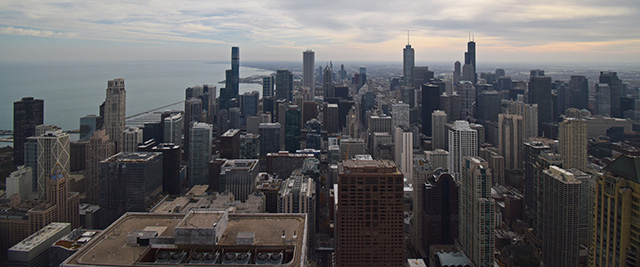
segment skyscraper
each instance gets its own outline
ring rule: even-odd
[[[85,179],[86,197],[89,203],[94,204],[98,204],[99,182],[99,165],[101,161],[115,154],[115,144],[109,140],[109,137],[105,134],[105,130],[97,130],[90,138],[86,148],[85,175]]]
[[[322,72],[322,77],[323,93],[325,98],[329,97],[333,97],[335,96],[333,80],[333,72],[330,66],[327,64]]]
[[[622,112],[620,104],[620,100],[621,96],[624,96],[622,81],[618,78],[616,72],[605,71],[600,72],[599,81],[600,84],[607,84],[610,89],[611,116],[611,117],[622,118]]]
[[[469,65],[472,67],[469,73],[470,73],[471,79],[468,80],[475,84],[477,83],[476,53],[476,44],[474,40],[470,40],[467,44],[467,51],[465,54],[465,65]]]
[[[461,119],[474,118],[474,105],[476,101],[476,89],[474,85],[469,81],[462,81],[455,85],[460,96],[460,113]]]
[[[276,89],[275,98],[276,100],[283,99],[287,101],[292,101],[293,83],[293,77],[292,73],[288,70],[277,70],[275,85]]]
[[[545,131],[545,125],[552,124],[554,120],[553,115],[553,105],[551,91],[551,77],[545,77],[543,72],[537,71],[535,74],[530,77],[528,96],[528,104],[538,104],[538,136],[553,137],[552,133]],[[542,73],[542,76],[538,75]],[[531,72],[534,74],[534,71]]]
[[[422,90],[422,133],[426,136],[433,136],[432,121],[431,117],[435,110],[440,110],[440,89],[437,85],[431,84],[424,84],[421,86]]]
[[[613,115],[611,114],[612,109],[611,87],[605,83],[596,84],[596,114],[599,115],[608,117]]]
[[[295,105],[291,105],[285,114],[285,149],[290,152],[293,153],[300,149],[300,140],[299,142],[301,131],[301,113],[299,108]]]
[[[212,125],[204,123],[194,123],[189,130],[190,131],[191,139],[187,145],[190,146],[189,152],[188,169],[190,186],[197,185],[204,185],[209,184],[209,162],[211,157],[212,145],[212,133],[213,129]]]
[[[495,201],[491,195],[492,175],[487,162],[478,157],[464,157],[462,171],[462,179],[459,179],[460,183],[459,216],[459,230],[458,241],[462,249],[469,259],[473,262],[475,266],[486,267],[494,266],[494,250],[495,242],[494,227],[495,219],[494,215]]]
[[[33,176],[32,185],[33,193],[37,193],[37,199],[44,200],[50,201],[50,199],[46,199],[46,189],[48,179],[55,168],[59,168],[63,175],[67,178],[70,171],[70,151],[69,134],[64,133],[60,130],[54,132],[45,134],[40,136],[28,137],[25,146],[25,164],[33,169]]]
[[[508,170],[522,169],[523,154],[522,156],[524,137],[524,125],[522,115],[499,114],[499,120],[498,124],[499,130],[499,148],[502,156],[504,156],[505,162],[505,168]]]
[[[124,80],[125,79],[120,78],[108,81],[108,86],[106,93],[104,122],[106,133],[109,137],[111,141],[115,142],[117,151],[122,151],[123,133],[125,126],[126,104],[126,94]]]
[[[303,52],[303,86],[308,87],[310,88],[312,96],[313,95],[315,95],[315,83],[314,74],[315,68],[314,70],[315,64],[315,55],[314,51],[310,50],[307,50]]]
[[[418,238],[422,239],[423,251],[429,251],[429,245],[443,244],[452,245],[458,236],[459,228],[459,194],[460,186],[449,173],[443,172],[437,172],[426,180],[423,184],[420,184],[414,189],[423,191],[423,197],[421,200],[422,218],[414,218],[422,221],[423,229],[423,235]]]
[[[258,159],[235,159],[225,161],[221,168],[219,183],[219,188],[223,191],[227,191],[232,192],[236,200],[240,200],[242,202],[246,201],[250,194],[254,192],[256,188],[256,178],[259,172]]]
[[[405,177],[411,181],[413,180],[413,133],[408,126],[401,126],[395,128],[394,139],[394,144],[395,148],[394,159],[398,167]]]
[[[139,144],[143,142],[143,134],[142,129],[135,127],[127,127],[123,132],[122,152],[136,152]]]
[[[268,75],[270,76],[267,76],[263,77],[262,86],[263,90],[262,97],[266,99],[274,96],[274,92],[275,80],[274,76]]]
[[[588,155],[587,150],[587,132],[586,121],[582,119],[570,118],[566,118],[565,120],[559,123],[559,149],[563,162],[563,168],[568,169],[575,168],[586,172],[587,164],[587,159]]]
[[[404,85],[407,86],[414,86],[414,79],[415,57],[414,50],[408,42],[407,44],[403,50],[403,73]]]
[[[13,137],[14,141],[13,146],[14,165],[18,166],[24,164],[24,145],[26,138],[35,135],[35,127],[38,125],[43,124],[44,120],[44,100],[40,99],[35,99],[32,97],[23,97],[21,100],[14,102],[13,133]]]
[[[281,123],[260,123],[259,128],[259,132],[261,140],[260,141],[260,152],[261,158],[266,158],[267,153],[277,153],[280,149],[280,141]]]
[[[637,166],[640,166],[640,158],[622,155],[604,168],[602,175],[597,178],[595,186],[594,218],[592,230],[591,246],[589,248],[589,266],[637,266],[639,260],[637,251],[640,251],[640,245],[636,241],[636,237],[640,236],[640,222],[637,218],[637,208],[640,197],[640,177]]]
[[[450,156],[449,161],[450,173],[453,174],[456,181],[460,181],[463,164],[465,157],[473,157],[477,156],[478,150],[478,134],[475,129],[471,129],[470,124],[466,121],[455,121],[453,126],[448,133],[448,144]]]
[[[337,266],[363,267],[374,266],[403,266],[404,259],[403,250],[404,246],[403,231],[403,176],[393,162],[385,160],[346,160],[338,165],[338,201],[336,209],[336,244],[335,248]]]
[[[435,151],[435,149],[447,149],[448,147],[446,142],[447,132],[445,125],[447,121],[447,115],[444,111],[440,110],[436,110],[431,114],[432,128],[432,147]]]
[[[545,190],[542,201],[542,212],[544,215],[540,237],[542,241],[542,249],[543,261],[545,266],[578,266],[579,248],[579,230],[580,209],[582,205],[592,204],[590,203],[581,203],[581,182],[570,172],[556,166],[550,166],[547,170],[543,170],[543,177],[546,190]]]
[[[579,109],[587,109],[588,107],[589,94],[588,81],[585,76],[572,75],[570,78],[569,87],[569,93],[567,99],[569,103],[568,107],[571,107]]]
[[[408,104],[404,103],[394,103],[396,104],[392,104],[392,127],[405,126],[409,126],[410,124],[410,117],[409,115],[410,107]]]

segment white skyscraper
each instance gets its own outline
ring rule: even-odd
[[[394,158],[396,164],[407,179],[412,180],[413,178],[413,132],[407,127],[396,127],[394,137],[394,145],[395,149]]]
[[[457,181],[460,181],[460,176],[464,158],[468,156],[477,156],[478,146],[477,142],[478,138],[478,134],[476,130],[472,129],[467,121],[455,121],[452,129],[450,129],[448,134],[449,150],[450,155],[449,162],[450,173],[453,173],[454,177]]]
[[[122,152],[136,152],[139,144],[143,142],[143,133],[142,129],[135,127],[127,127],[123,132]]]
[[[315,64],[315,55],[314,51],[310,50],[307,50],[303,52],[303,86],[308,87],[310,88],[312,96],[313,95],[315,95],[315,83],[314,74],[315,68],[314,70]]]
[[[499,148],[505,160],[505,167],[507,170],[522,169],[523,154],[524,128],[523,119],[521,115],[499,114],[499,124],[498,122],[499,130]]]

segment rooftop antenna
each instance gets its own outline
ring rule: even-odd
[[[475,39],[474,34],[472,34],[472,40],[474,43]]]
[[[409,32],[410,32],[408,29],[407,34],[407,39],[408,43],[406,44],[410,45],[409,36]]]
[[[471,33],[469,31],[469,41],[471,41]]]

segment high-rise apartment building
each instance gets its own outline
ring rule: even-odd
[[[403,75],[404,85],[407,86],[414,86],[414,77],[415,71],[414,73],[415,63],[415,54],[414,50],[411,46],[410,44],[407,44],[403,50]]]
[[[581,183],[571,172],[556,166],[551,166],[543,172],[543,178],[546,190],[542,200],[542,210],[544,217],[539,235],[542,241],[542,249],[543,261],[545,266],[578,266],[579,249],[580,217],[580,207],[591,203],[581,203]]]
[[[125,127],[126,105],[126,93],[124,79],[118,78],[119,79],[109,80],[106,92],[104,119],[104,125],[106,132],[112,142],[113,141],[116,145],[117,151],[122,151],[123,133]]]
[[[337,200],[336,223],[336,262],[338,267],[348,266],[352,267],[379,266],[403,266],[404,262],[403,250],[404,246],[403,221],[403,175],[392,161],[382,160],[346,160],[339,164],[338,182],[336,196]]]
[[[194,123],[189,131],[191,136],[190,140],[188,144],[190,147],[189,152],[188,169],[190,186],[197,185],[209,184],[209,163],[212,153],[212,135],[213,129],[212,125],[204,123]]]
[[[278,192],[277,209],[277,213],[306,213],[309,232],[308,233],[310,247],[314,247],[315,243],[316,221],[316,185],[314,181],[311,177],[304,175],[299,171],[296,171],[288,178],[284,180],[280,186],[280,191]]]
[[[315,64],[315,55],[314,51],[310,50],[307,50],[303,52],[303,86],[310,88],[312,96],[313,95],[315,95],[315,83],[314,74],[315,68],[314,70]]]
[[[98,204],[99,182],[99,165],[101,161],[115,154],[116,150],[115,145],[106,134],[105,130],[97,130],[90,138],[86,148],[85,175],[85,189],[87,201],[92,204]]]
[[[183,142],[182,141],[182,135],[184,127],[184,116],[180,113],[175,113],[175,114],[168,116],[164,118],[163,141],[165,143],[173,143],[177,145],[182,146]]]
[[[447,134],[446,125],[447,119],[447,115],[444,111],[440,110],[436,110],[431,114],[432,128],[432,149],[447,149],[448,147],[446,141]]]
[[[33,193],[37,194],[37,198],[41,200],[46,200],[46,188],[48,179],[55,168],[59,167],[65,177],[70,173],[70,149],[69,134],[64,133],[60,130],[48,133],[40,136],[32,137],[28,137],[25,146],[25,164],[33,169],[33,174],[32,187]]]
[[[138,152],[121,152],[106,159],[100,162],[99,171],[99,183],[98,204],[103,212],[101,216],[101,226],[106,227],[126,212],[141,212],[148,211],[162,194],[162,172],[163,170],[162,153]]]
[[[494,256],[495,238],[494,229],[495,219],[494,215],[495,205],[495,201],[491,195],[492,175],[487,162],[478,157],[463,157],[462,178],[460,179],[459,218],[459,229],[458,242],[463,251],[475,266],[484,267],[494,266]]]
[[[498,119],[499,119],[498,124],[499,129],[498,133],[499,147],[501,153],[505,160],[505,168],[508,170],[522,169],[523,167],[522,163],[523,159],[522,150],[524,140],[525,142],[524,133],[524,123],[521,115],[499,114]]]
[[[472,129],[467,121],[455,121],[453,126],[448,133],[448,150],[450,154],[449,162],[450,172],[453,174],[456,181],[460,181],[463,166],[464,158],[470,156],[470,157],[477,156],[478,150],[478,134],[476,130]]]
[[[13,141],[14,139],[13,147],[14,165],[17,166],[25,164],[24,159],[24,144],[27,137],[35,136],[35,128],[36,126],[44,123],[44,99],[35,99],[32,97],[23,97],[21,100],[14,102],[13,127]]]
[[[637,218],[638,214],[637,208],[640,204],[640,177],[637,166],[640,166],[640,158],[625,155],[621,155],[603,169],[603,174],[596,179],[595,186],[595,192],[594,211],[591,244],[589,248],[589,266],[637,266],[640,261],[638,253],[640,246],[637,239],[640,234],[640,222]]]
[[[587,159],[588,155],[587,148],[587,136],[586,121],[582,119],[571,118],[567,118],[559,124],[559,151],[562,157],[563,165],[562,163],[563,168],[568,169],[575,168],[585,172],[587,168]]]

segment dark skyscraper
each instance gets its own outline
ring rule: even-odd
[[[293,105],[286,111],[285,118],[285,146],[287,151],[294,153],[300,149],[300,143],[299,139],[301,131],[301,113],[297,106]]]
[[[184,156],[185,160],[188,160],[189,156],[189,149],[190,149],[188,145],[190,140],[190,134],[189,129],[191,129],[191,122],[201,122],[202,108],[202,101],[197,98],[191,98],[185,101],[185,111],[184,124],[183,129],[185,129],[184,140],[184,144],[188,144],[183,147],[185,151]]]
[[[26,138],[35,135],[35,126],[43,124],[44,120],[44,100],[40,99],[35,99],[32,97],[25,97],[18,101],[14,102],[14,125],[13,134],[14,142],[13,146],[14,150],[14,163],[16,166],[20,165],[24,165],[24,145]]]
[[[473,71],[473,81],[472,81],[474,84],[477,83],[477,74],[476,69],[477,71],[476,64],[476,44],[474,40],[472,40],[467,43],[467,51],[465,54],[465,65],[471,65],[473,68],[472,73]]]
[[[580,76],[572,75],[570,79],[569,86],[569,93],[567,99],[569,103],[569,107],[580,109],[588,109],[588,104],[589,94],[588,81],[585,76]]]
[[[231,69],[225,71],[225,88],[221,89],[220,96],[220,109],[228,109],[230,106],[229,100],[236,98],[237,100],[239,93],[239,47],[232,47],[231,60]]]
[[[426,136],[432,136],[432,119],[431,114],[436,110],[440,110],[440,89],[437,85],[429,84],[423,84],[422,87],[422,133]]]
[[[276,90],[275,97],[276,95],[276,100],[280,99],[284,99],[288,101],[292,101],[293,81],[293,77],[292,73],[288,70],[277,70],[276,79]]]
[[[599,81],[600,84],[608,84],[610,89],[611,113],[611,117],[622,118],[622,112],[620,108],[620,99],[623,94],[622,89],[623,85],[621,80],[617,76],[617,72],[603,71],[600,72]]]
[[[429,251],[429,245],[444,244],[453,245],[455,240],[458,236],[458,202],[459,186],[451,175],[447,173],[437,173],[432,176],[423,184],[417,190],[423,190],[422,208],[423,210],[422,216],[423,234],[422,238],[424,251]]]
[[[544,127],[553,123],[553,107],[551,91],[551,77],[545,77],[543,71],[537,70],[531,72],[528,95],[528,102],[531,104],[538,104],[538,135],[543,135],[549,137],[553,136],[552,134],[543,130],[550,127]]]
[[[412,48],[410,44],[407,44],[405,48],[403,50],[403,73],[404,85],[409,86],[413,86],[414,80],[415,57],[415,53],[413,48]]]

